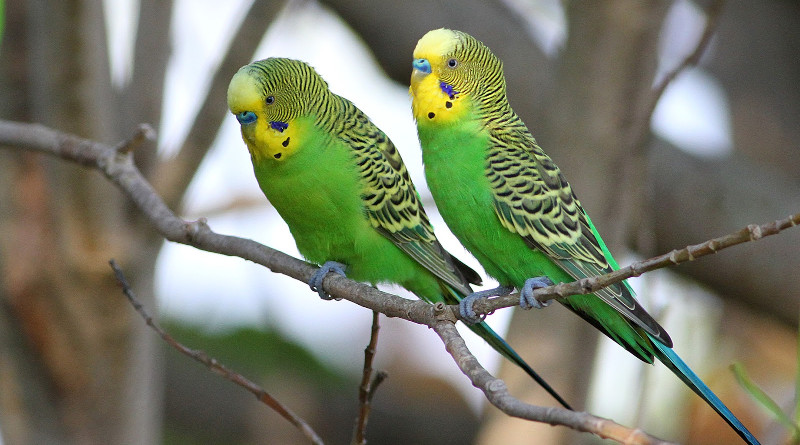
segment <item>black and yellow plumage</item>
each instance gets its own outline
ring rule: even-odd
[[[348,277],[359,281],[399,284],[426,301],[455,304],[472,291],[469,285],[479,283],[479,275],[446,252],[436,238],[398,151],[385,134],[348,100],[331,92],[323,79],[307,64],[291,59],[271,58],[244,66],[232,79],[228,92],[228,106],[240,122],[242,135],[251,155],[256,177],[264,193],[290,228],[299,250],[308,260],[320,264],[333,261],[346,265]],[[520,366],[564,405],[568,406],[507,344],[483,322],[471,327],[499,352]]]
[[[428,184],[442,216],[455,235],[505,289],[520,288],[524,305],[534,305],[531,289],[545,281],[568,282],[609,272],[618,266],[559,168],[539,146],[521,119],[513,112],[507,98],[501,62],[482,42],[463,32],[439,28],[421,37],[415,49],[411,82],[412,107],[422,148]],[[712,407],[751,445],[759,442],[672,349],[672,341],[666,332],[637,302],[633,291],[625,281],[589,295],[570,296],[559,301],[641,360],[651,363],[657,358]],[[462,304],[462,313],[470,314],[469,304]]]

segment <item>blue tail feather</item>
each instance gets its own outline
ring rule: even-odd
[[[574,410],[540,375],[529,366],[503,338],[494,331],[484,322],[466,325],[475,333],[486,341],[496,351],[522,369],[560,404],[567,409]],[[449,286],[444,286],[447,291],[442,294],[443,300],[448,304],[457,304],[465,297]]]
[[[477,324],[467,325],[471,330],[481,337],[500,354],[521,368],[566,409],[573,410],[571,406],[534,370],[515,352],[507,342],[490,328],[484,321]]]
[[[652,342],[657,348],[655,356],[674,373],[688,386],[704,400],[750,445],[759,445],[759,441],[754,436],[723,403],[711,390],[689,367],[673,350],[655,339],[651,337]]]

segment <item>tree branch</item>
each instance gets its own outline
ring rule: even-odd
[[[205,353],[204,351],[192,349],[185,346],[161,328],[147,312],[136,297],[123,272],[113,258],[108,262],[122,288],[123,293],[148,326],[152,328],[167,344],[179,352],[203,364],[211,371],[244,388],[256,396],[258,400],[271,408],[295,426],[314,444],[322,445],[323,442],[312,428],[301,418],[259,386],[242,375],[230,369]]]
[[[704,256],[716,253],[721,250],[743,243],[759,240],[800,224],[800,213],[796,213],[786,218],[758,225],[751,224],[735,232],[700,243],[634,263],[628,266],[603,275],[595,276],[568,283],[561,283],[548,287],[536,289],[533,294],[534,298],[541,302],[573,295],[589,294],[632,277],[637,277],[647,272],[692,261]],[[510,307],[519,304],[519,293],[513,293],[505,296],[488,299],[480,299],[476,301],[473,307],[477,315],[484,315],[501,308]]]
[[[388,375],[383,371],[378,371],[373,378],[373,371],[372,364],[376,351],[379,328],[379,312],[373,311],[371,334],[369,343],[364,351],[365,358],[361,384],[359,388],[359,403],[360,407],[354,430],[352,445],[364,445],[367,443],[366,438],[366,427],[370,409],[371,402],[377,388]]]
[[[563,425],[578,431],[592,433],[602,438],[611,439],[623,444],[630,445],[666,444],[670,443],[649,435],[641,430],[624,427],[612,421],[583,412],[576,412],[557,407],[542,407],[524,403],[510,395],[505,382],[491,375],[470,352],[452,321],[442,320],[431,326],[442,340],[447,350],[455,360],[463,374],[467,376],[475,387],[482,390],[489,402],[510,416],[556,425]]]
[[[169,240],[212,252],[246,259],[303,282],[308,282],[317,267],[251,240],[214,233],[203,219],[189,223],[177,217],[166,205],[134,165],[128,143],[114,147],[56,131],[40,125],[0,120],[0,146],[17,146],[57,157],[99,170],[122,190],[148,218],[160,234]],[[455,328],[457,307],[440,304],[431,305],[420,300],[408,300],[376,289],[366,284],[356,282],[336,274],[328,274],[322,285],[332,296],[345,299],[366,308],[433,328],[442,339],[447,349],[463,372],[487,397],[491,403],[512,416],[571,428],[609,438],[628,444],[664,443],[636,429],[631,429],[592,415],[553,407],[547,408],[526,404],[509,395],[504,382],[491,376],[468,350]],[[615,282],[672,264],[678,264],[741,243],[777,233],[800,222],[800,213],[786,219],[759,226],[752,225],[738,232],[650,259],[609,274],[539,290],[535,295],[540,299],[594,292]],[[490,303],[494,304],[501,299],[493,299]],[[516,304],[515,299],[508,306]]]

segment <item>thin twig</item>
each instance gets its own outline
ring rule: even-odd
[[[244,388],[256,396],[258,400],[274,410],[300,430],[312,443],[322,445],[323,442],[312,428],[302,419],[295,414],[287,407],[274,398],[262,388],[245,377],[222,364],[212,357],[208,356],[204,351],[191,349],[182,344],[160,327],[148,313],[136,297],[122,270],[112,258],[109,263],[118,281],[122,287],[122,291],[134,308],[151,328],[169,345],[179,352],[201,363],[220,376]]]
[[[387,372],[383,370],[377,370],[370,384],[369,391],[367,399],[370,403],[376,393],[378,388],[388,376]]]
[[[768,236],[775,235],[789,228],[800,225],[800,212],[786,218],[758,225],[752,224],[732,233],[700,243],[634,263],[628,266],[606,274],[587,278],[568,283],[561,283],[548,287],[537,289],[533,292],[533,297],[542,302],[574,295],[590,294],[631,277],[637,277],[647,272],[692,261],[704,256],[716,253],[721,250],[740,244],[752,241],[756,241]],[[514,306],[519,304],[519,293],[513,293],[506,296],[487,299],[480,299],[475,302],[473,308],[478,315],[487,314],[501,308]]]
[[[131,151],[146,141],[154,141],[156,138],[156,133],[152,126],[145,123],[143,123],[138,125],[132,136],[121,142],[114,147],[115,151],[124,154]]]
[[[692,52],[685,57],[682,61],[671,70],[666,73],[661,80],[651,92],[651,99],[649,102],[648,115],[652,116],[653,111],[661,97],[666,89],[680,73],[689,68],[697,65],[708,47],[713,36],[716,31],[724,4],[726,0],[712,0],[705,12],[706,22],[703,31]]]
[[[386,373],[380,371],[372,379],[373,371],[372,364],[376,351],[379,329],[379,312],[373,310],[372,324],[370,340],[364,351],[364,364],[361,384],[359,388],[359,401],[360,407],[355,426],[352,444],[357,445],[361,445],[366,444],[366,427],[371,407],[371,401],[377,387],[386,378]]]

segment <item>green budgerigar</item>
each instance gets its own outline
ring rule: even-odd
[[[507,294],[514,288],[520,289],[522,307],[540,306],[532,296],[534,289],[555,282],[567,282],[612,271],[618,266],[560,170],[538,145],[525,125],[509,106],[501,61],[482,43],[464,32],[440,29],[431,31],[421,38],[414,51],[411,84],[412,107],[422,148],[427,181],[442,217],[459,240],[501,285],[493,294]],[[640,306],[626,281],[589,295],[578,295],[558,300],[641,360],[652,364],[655,356],[708,403],[751,445],[758,441],[672,349],[672,341],[662,327]],[[468,297],[459,304],[462,314],[467,320],[476,318],[471,304],[474,298],[492,294],[485,291]]]
[[[331,92],[322,77],[305,62],[282,58],[270,58],[246,65],[233,76],[228,89],[228,106],[240,124],[242,137],[250,153],[255,175],[263,192],[287,224],[302,255],[311,262],[323,265],[308,284],[324,298],[328,298],[321,285],[324,276],[331,270],[358,281],[399,284],[426,301],[456,304],[472,291],[470,284],[480,284],[480,275],[445,251],[438,241],[399,153],[388,137],[348,100]],[[506,342],[483,322],[470,327],[501,354],[522,368],[566,408],[570,407]]]

